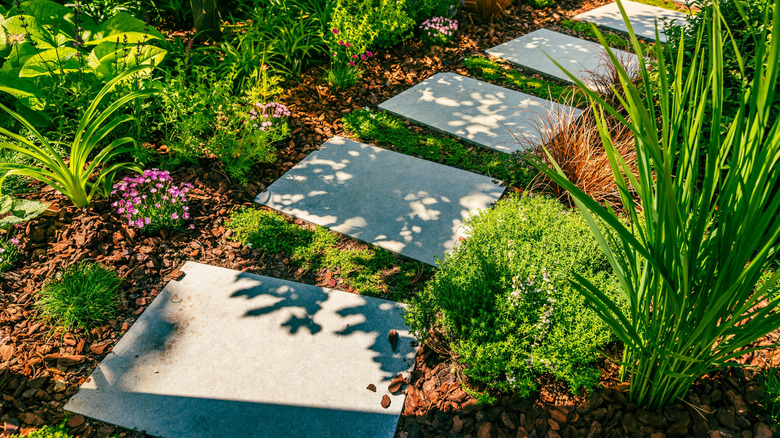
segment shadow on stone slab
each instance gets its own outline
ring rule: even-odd
[[[105,404],[101,415],[93,418],[116,425],[132,429],[143,423],[145,433],[166,438],[224,438],[333,437],[393,437],[399,415],[298,406],[203,398],[171,396],[157,394],[125,392],[120,399],[105,400],[98,391],[90,390],[81,394],[84,402]]]
[[[415,350],[402,317],[403,306],[394,302],[189,262],[181,270],[187,275],[169,283],[97,368],[64,408],[91,418],[165,437],[276,436],[345,436],[392,437],[404,402],[403,394],[390,394],[386,389],[393,377],[412,368]],[[397,330],[402,337],[395,352],[387,338],[388,330]],[[380,406],[383,395],[391,397],[391,406],[385,409]],[[380,389],[376,393],[366,390],[369,383]],[[354,436],[353,430],[364,431]]]

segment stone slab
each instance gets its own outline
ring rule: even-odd
[[[539,144],[543,136],[539,132],[538,125],[552,113],[577,116],[581,110],[453,73],[439,73],[379,105],[379,108],[429,127],[452,135],[484,147],[508,153],[520,151]]]
[[[487,209],[500,198],[505,188],[491,178],[335,136],[298,164],[255,198],[256,202],[296,217],[417,260],[433,265],[455,246],[462,234],[462,219],[480,210]]]
[[[551,57],[572,74],[591,88],[595,90],[599,89],[597,78],[607,76],[610,70],[611,61],[600,44],[549,30],[545,29],[540,29],[487,50],[487,53],[525,68],[568,82],[574,82],[549,58]],[[634,71],[638,68],[638,60],[635,54],[621,50],[613,49],[614,54],[627,70]]]
[[[395,375],[412,370],[415,350],[403,320],[402,305],[393,302],[190,262],[181,269],[185,276],[168,284],[65,406],[67,410],[113,424],[169,438],[272,437],[336,437],[355,436],[393,438],[405,396],[386,391]],[[400,340],[394,353],[386,335],[391,328],[399,331]],[[380,406],[383,395],[390,395],[391,403],[387,410]],[[377,393],[365,388],[374,383]]]
[[[655,27],[657,21],[660,38],[660,42],[666,42],[667,38],[663,31],[664,27],[663,20],[675,20],[676,24],[682,26],[687,24],[688,15],[683,13],[627,0],[621,1],[636,35],[652,41],[656,40]],[[575,16],[573,19],[596,24],[603,27],[628,34],[628,29],[622,17],[617,3],[611,3]]]

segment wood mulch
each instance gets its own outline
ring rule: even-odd
[[[313,68],[289,88],[282,101],[292,109],[292,137],[281,146],[276,164],[256,167],[253,182],[246,187],[231,182],[213,161],[177,170],[173,178],[194,184],[190,205],[196,229],[171,235],[146,236],[129,229],[111,212],[109,201],[100,200],[84,211],[70,207],[62,197],[47,188],[31,196],[53,204],[44,216],[23,225],[20,233],[25,259],[15,271],[0,275],[0,436],[7,436],[44,425],[57,425],[66,415],[62,407],[128,329],[186,260],[323,286],[348,289],[338,273],[306,271],[291,265],[283,254],[269,254],[229,241],[225,223],[231,212],[240,206],[253,205],[252,198],[331,136],[343,133],[339,119],[350,110],[374,106],[436,73],[444,71],[459,71],[464,58],[543,26],[549,25],[606,2],[562,1],[553,9],[538,11],[526,6],[514,6],[508,17],[486,24],[461,16],[458,38],[447,46],[429,48],[411,42],[379,54],[367,68],[363,84],[343,92],[332,91],[323,80],[321,68]],[[605,383],[610,386],[582,397],[570,397],[559,383],[547,382],[542,393],[526,400],[504,395],[495,406],[480,406],[460,388],[452,360],[422,345],[415,368],[403,390],[408,394],[396,436],[405,438],[442,436],[511,437],[630,436],[771,437],[775,430],[758,416],[756,407],[761,393],[751,371],[733,370],[704,378],[687,400],[659,412],[643,412],[625,400],[624,387],[616,384],[614,366],[604,365]],[[54,330],[38,321],[35,308],[36,294],[46,279],[68,265],[86,258],[112,267],[125,278],[126,299],[115,322],[86,332]],[[133,432],[75,415],[66,422],[72,434],[79,437],[146,436],[141,432]],[[339,245],[352,248],[366,246],[349,238],[342,238]]]

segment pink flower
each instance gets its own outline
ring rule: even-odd
[[[337,57],[337,53],[333,53],[333,56],[336,57]]]
[[[351,47],[351,44],[347,42],[346,44],[345,42],[345,46],[347,47]]]
[[[9,240],[10,243],[15,245],[19,245],[20,242],[18,238],[15,237]]]
[[[353,54],[352,57],[354,59],[358,59],[358,56]]]
[[[355,66],[355,62],[354,61],[350,61],[349,64],[351,66]]]
[[[334,35],[338,35],[339,32],[338,29],[334,28],[333,27],[332,32]]]
[[[374,56],[372,52],[368,51],[367,50],[366,54],[368,57],[372,57]]]
[[[339,41],[339,42],[338,44],[343,46],[344,44],[345,46],[345,42],[343,41]]]
[[[171,214],[171,219],[175,220],[179,219],[179,215],[175,212]]]
[[[367,56],[364,54],[362,55],[361,56],[362,60],[365,60],[363,61],[367,60]]]

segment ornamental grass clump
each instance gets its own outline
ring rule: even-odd
[[[153,233],[162,230],[174,231],[183,229],[190,217],[187,193],[194,187],[189,183],[175,184],[169,172],[156,169],[146,170],[139,176],[125,178],[114,186],[113,195],[118,195],[120,199],[112,203],[116,213],[126,221],[130,227],[135,228],[147,233]],[[190,224],[189,228],[194,228],[194,224]]]
[[[458,28],[458,24],[456,20],[444,17],[435,17],[424,21],[420,26],[421,36],[424,43],[428,45],[444,45],[451,41]]]
[[[595,104],[598,126],[627,218],[623,220],[572,183],[554,162],[551,168],[538,159],[530,159],[540,171],[570,192],[615,272],[628,305],[625,309],[602,287],[576,271],[571,272],[576,287],[623,344],[622,376],[630,380],[629,399],[641,406],[655,408],[683,398],[698,378],[719,367],[735,365],[734,360],[750,351],[757,341],[780,327],[779,296],[770,291],[780,278],[780,270],[756,288],[770,260],[775,256],[780,235],[780,171],[780,121],[773,117],[780,60],[780,1],[776,0],[772,17],[764,10],[759,41],[751,53],[734,52],[741,70],[750,64],[755,70],[741,90],[735,114],[725,114],[724,74],[723,47],[734,47],[732,34],[725,26],[716,0],[712,6],[712,20],[700,28],[692,48],[682,39],[673,58],[665,58],[660,43],[654,47],[658,79],[651,82],[648,59],[630,25],[625,10],[618,0],[635,52],[639,55],[641,82],[636,86],[594,25],[593,29],[619,72],[623,111],[615,108],[569,73],[570,77]],[[636,154],[636,175],[619,154],[609,132],[608,114],[633,131]],[[653,96],[654,86],[660,89],[658,102],[647,103],[643,96]],[[725,116],[734,116],[726,130],[705,128],[722,126]],[[668,66],[665,59],[675,59],[675,66]]]
[[[105,323],[115,316],[122,297],[119,288],[124,280],[113,271],[102,265],[85,261],[71,266],[58,273],[55,278],[45,284],[39,292],[40,298],[34,306],[40,310],[42,318],[56,327],[63,327],[67,329],[81,328],[86,330]]]

